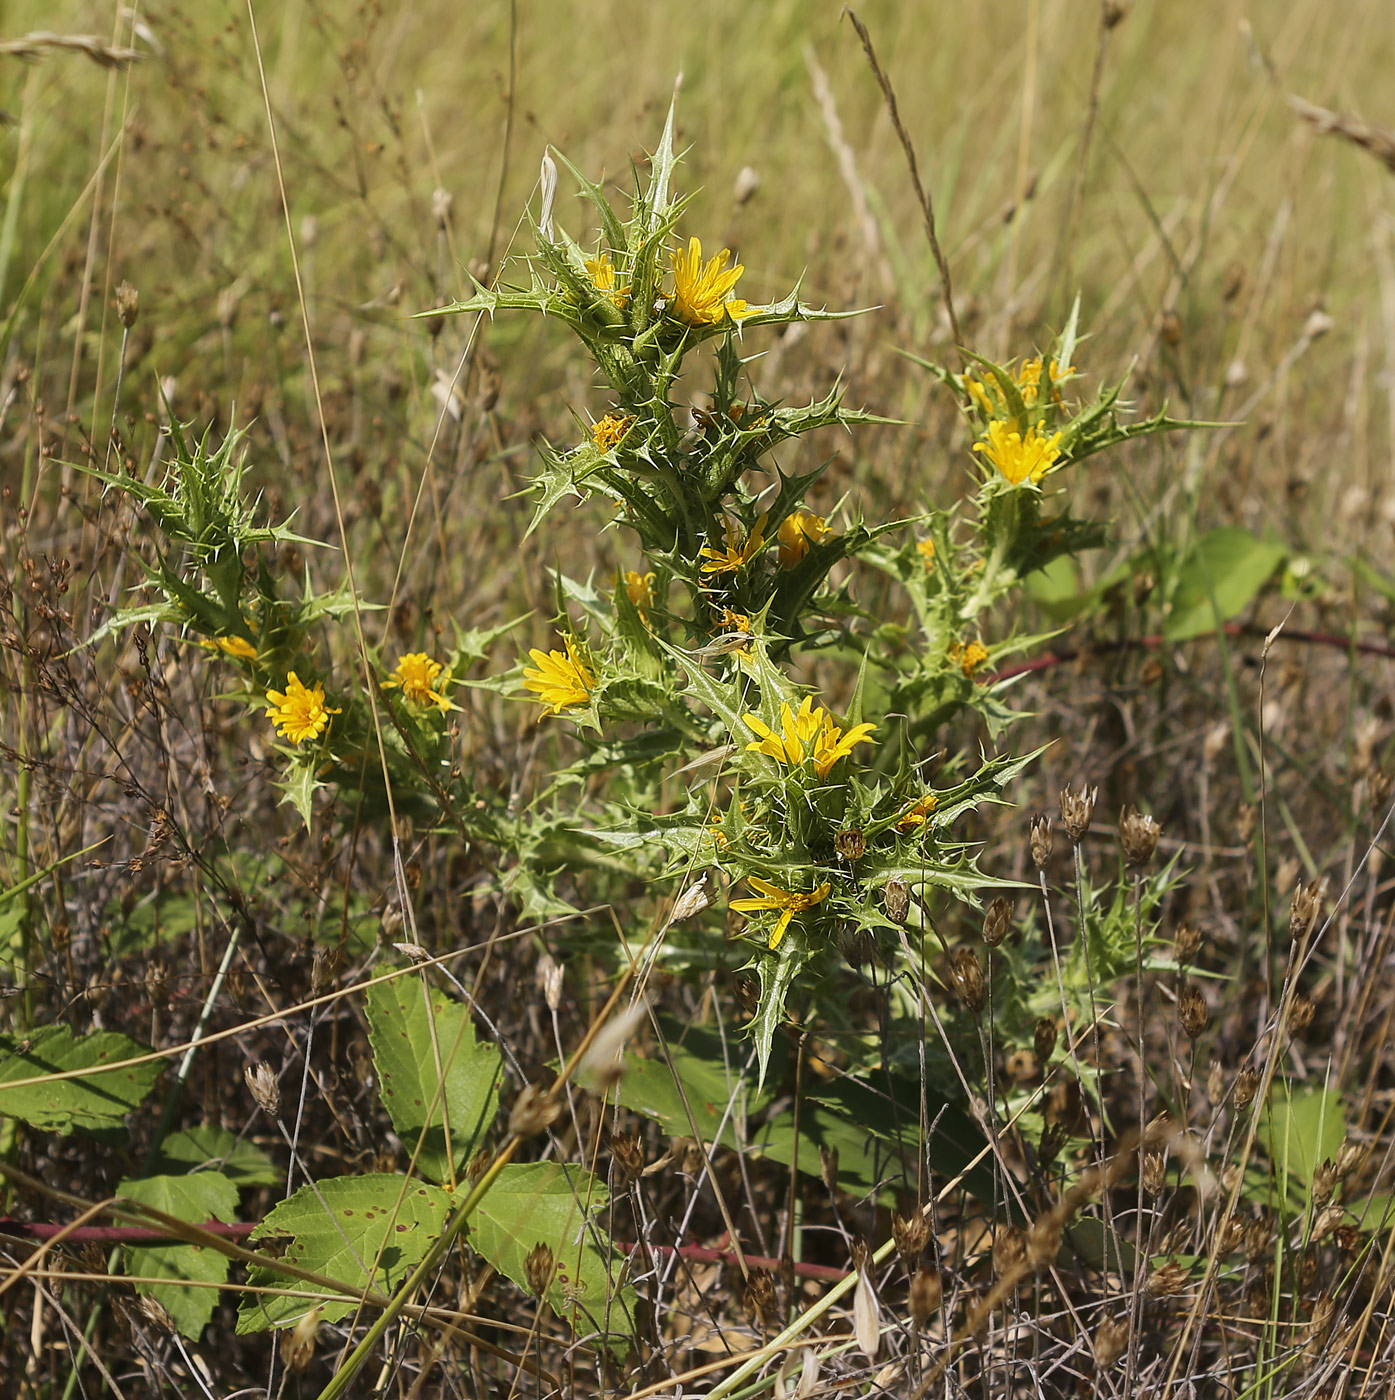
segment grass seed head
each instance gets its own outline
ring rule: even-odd
[[[1136,807],[1127,806],[1121,814],[1118,827],[1120,844],[1127,864],[1136,869],[1142,869],[1152,860],[1161,831],[1161,826],[1153,817],[1139,812]]]
[[[995,1234],[992,1250],[992,1263],[994,1279],[1001,1279],[1019,1267],[1027,1257],[1026,1231],[1018,1225],[1006,1225]]]
[[[1035,1271],[1040,1271],[1054,1262],[1060,1249],[1062,1230],[1061,1222],[1053,1213],[1038,1217],[1026,1234],[1026,1255],[1029,1266]]]
[[[1093,814],[1098,794],[1098,786],[1088,787],[1083,784],[1078,788],[1074,789],[1068,787],[1061,790],[1059,796],[1060,815],[1068,836],[1072,843],[1078,846],[1088,830]]]
[[[1161,1193],[1165,1185],[1165,1161],[1163,1153],[1154,1151],[1143,1153],[1141,1161],[1141,1174],[1144,1191],[1155,1197]]]

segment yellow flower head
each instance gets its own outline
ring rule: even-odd
[[[744,300],[730,298],[730,293],[745,270],[741,263],[723,271],[730,252],[725,248],[705,265],[702,261],[702,247],[698,237],[691,237],[686,251],[678,251],[671,254],[675,288],[671,311],[678,319],[693,325],[716,325],[727,314],[735,323],[754,313]]]
[[[831,887],[829,882],[824,882],[811,892],[786,891],[760,877],[748,876],[748,883],[760,893],[760,897],[732,900],[729,907],[740,912],[774,910],[779,912],[779,916],[769,936],[768,946],[772,951],[778,946],[795,915],[809,909],[827,897]]]
[[[793,766],[803,761],[807,746],[813,743],[825,723],[826,715],[822,707],[813,708],[811,697],[805,696],[797,713],[792,712],[787,702],[781,705],[781,727],[779,731],[771,729],[759,715],[753,713],[743,716],[743,723],[761,738],[747,745],[747,750],[763,753],[777,761]]]
[[[927,818],[938,806],[938,797],[932,793],[928,793],[907,806],[900,816],[896,824],[899,829],[910,830],[923,824]]]
[[[721,608],[717,625],[713,630],[714,635],[726,632],[735,632],[750,633],[751,627],[749,615],[729,608]]]
[[[783,519],[778,529],[778,564],[784,568],[790,568],[800,562],[807,554],[811,544],[821,544],[830,533],[824,518],[806,510],[797,509]]]
[[[965,386],[972,400],[987,418],[1006,418],[1010,412],[1001,387],[991,372],[981,371],[983,378],[966,378]],[[1043,361],[1042,357],[1035,357],[1026,361],[1013,375],[1024,406],[1030,408],[1036,406],[1039,400]],[[1061,404],[1061,396],[1057,383],[1061,378],[1075,373],[1072,365],[1061,369],[1054,359],[1048,362],[1052,403]]]
[[[308,739],[317,738],[327,726],[330,715],[341,713],[339,709],[326,707],[324,686],[317,684],[311,689],[305,686],[293,670],[288,674],[286,690],[282,692],[272,690],[266,692],[267,712],[279,734],[296,746]]]
[[[608,413],[593,425],[591,431],[596,448],[603,453],[608,453],[622,440],[634,421],[633,416],[622,416]]]
[[[816,773],[821,778],[825,777],[833,766],[840,758],[850,755],[856,745],[869,741],[876,727],[869,723],[858,724],[845,733],[831,718],[825,717],[822,727],[816,737],[813,748],[813,760]]]
[[[537,668],[523,668],[524,688],[536,692],[540,703],[550,707],[550,713],[557,714],[569,706],[587,704],[596,681],[594,676],[578,655],[571,639],[566,638],[566,653],[554,650],[545,653],[534,647],[529,654]]]
[[[916,548],[923,560],[926,567],[930,568],[935,557],[936,549],[933,539],[924,539],[916,542]]]
[[[987,424],[987,440],[974,444],[974,450],[983,453],[1011,484],[1018,485],[1025,481],[1036,483],[1054,466],[1060,456],[1059,444],[1063,435],[1058,432],[1047,438],[1042,436],[1034,425],[1029,427],[1025,437],[1008,422],[995,420]]]
[[[601,252],[596,258],[584,260],[584,266],[594,286],[610,300],[617,309],[624,309],[629,299],[628,285],[616,286],[616,272],[608,252]]]
[[[959,665],[965,678],[972,679],[976,671],[988,658],[989,654],[985,645],[979,640],[975,639],[967,644],[955,643],[950,649],[948,655],[951,662]]]
[[[196,644],[210,651],[219,651],[238,660],[256,660],[257,648],[244,638],[233,635],[200,640]]]
[[[727,547],[722,551],[706,545],[699,554],[708,561],[700,566],[700,572],[706,574],[735,573],[746,565],[764,544],[764,529],[769,513],[763,513],[756,522],[752,532],[744,543],[738,546],[734,529],[730,521],[727,522],[728,540]]]
[[[382,688],[400,688],[407,699],[420,705],[433,704],[444,713],[455,708],[444,692],[453,679],[448,672],[438,683],[437,679],[443,671],[443,665],[424,652],[401,655],[390,677],[381,683]]]
[[[652,605],[652,586],[657,576],[652,572],[642,573],[627,569],[622,577],[626,593],[641,615],[647,619],[648,610]]]

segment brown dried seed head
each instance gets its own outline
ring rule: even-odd
[[[1315,1013],[1315,1005],[1306,995],[1299,993],[1292,998],[1289,1015],[1289,1027],[1292,1035],[1301,1035],[1311,1026]]]
[[[1204,1033],[1209,1023],[1209,1012],[1203,994],[1196,988],[1188,985],[1178,996],[1178,1016],[1184,1031],[1190,1040],[1194,1042]]]
[[[1061,1224],[1049,1213],[1038,1218],[1028,1230],[1026,1245],[1027,1261],[1031,1268],[1038,1271],[1047,1267],[1055,1260],[1060,1248],[1061,1238]]]
[[[1131,867],[1140,868],[1147,865],[1153,857],[1161,831],[1160,824],[1151,816],[1140,813],[1134,806],[1124,808],[1119,820],[1119,838],[1126,862]]]
[[[916,1267],[929,1239],[929,1227],[923,1211],[915,1210],[905,1218],[894,1212],[892,1216],[892,1230],[897,1250],[908,1270]]]
[[[1337,1174],[1333,1160],[1327,1157],[1314,1170],[1311,1186],[1311,1195],[1314,1202],[1319,1208],[1325,1206],[1331,1199],[1337,1184]]]
[[[1044,1169],[1049,1167],[1059,1154],[1067,1138],[1067,1133],[1062,1123],[1045,1124],[1042,1131],[1038,1148],[1038,1163]]]
[[[610,1139],[611,1156],[622,1173],[628,1181],[634,1181],[642,1175],[645,1164],[642,1138],[639,1133],[613,1132]]]
[[[1224,1095],[1225,1084],[1223,1068],[1219,1061],[1213,1059],[1208,1066],[1207,1079],[1207,1094],[1212,1106],[1219,1105]]]
[[[983,940],[988,948],[997,948],[1004,940],[1009,930],[1012,910],[1011,902],[999,895],[991,901],[986,912],[983,927]]]
[[[982,966],[973,948],[962,947],[954,950],[950,969],[952,986],[963,1005],[976,1017],[982,1010],[986,1001],[986,983]]]
[[[1059,804],[1061,819],[1072,844],[1079,845],[1089,828],[1098,794],[1098,787],[1088,787],[1082,784],[1078,789],[1064,788],[1059,792]]]
[[[1311,934],[1321,912],[1326,886],[1324,878],[1297,885],[1292,899],[1289,924],[1290,938],[1295,942],[1305,939]]]
[[[266,1062],[259,1062],[244,1068],[244,1076],[249,1089],[257,1105],[272,1118],[278,1118],[280,1113],[280,1101],[279,1088],[275,1074]]]
[[[1345,1258],[1351,1258],[1360,1252],[1366,1242],[1367,1236],[1359,1227],[1344,1224],[1338,1226],[1334,1233],[1334,1242]]]
[[[1174,935],[1174,955],[1179,965],[1192,963],[1201,945],[1201,932],[1195,925],[1184,923],[1178,927]]]
[[[1052,838],[1049,818],[1039,815],[1031,818],[1030,833],[1030,853],[1034,864],[1039,871],[1045,870],[1050,861],[1052,850]]]
[[[1185,1287],[1188,1280],[1187,1270],[1174,1260],[1169,1260],[1150,1272],[1144,1285],[1145,1294],[1155,1297],[1165,1297],[1178,1293]]]
[[[1044,1065],[1048,1062],[1056,1046],[1058,1035],[1056,1023],[1051,1018],[1043,1017],[1038,1020],[1034,1029],[1034,1051],[1040,1063]]]
[[[1345,1208],[1337,1203],[1330,1203],[1320,1211],[1313,1223],[1310,1240],[1315,1243],[1320,1241],[1335,1231],[1344,1221],[1346,1213]]]
[[[836,832],[834,838],[835,851],[840,859],[851,862],[861,859],[865,852],[866,846],[865,833],[862,828],[848,828]]]
[[[1016,1268],[1025,1260],[1027,1252],[1027,1232],[1017,1225],[1009,1225],[1000,1229],[995,1236],[992,1251],[992,1261],[994,1277],[999,1280]]]
[[[901,879],[892,879],[887,881],[883,888],[883,902],[886,915],[895,924],[902,925],[906,923],[909,907],[909,886]]]
[[[175,1331],[175,1324],[167,1309],[154,1297],[146,1295],[138,1298],[138,1306],[149,1322],[153,1324],[159,1330],[171,1333]]]
[[[1254,1100],[1260,1084],[1260,1074],[1254,1067],[1246,1065],[1240,1070],[1235,1081],[1235,1103],[1238,1108],[1245,1108]]]
[[[1219,1255],[1230,1254],[1239,1248],[1245,1237],[1245,1222],[1232,1211],[1227,1213],[1216,1225],[1214,1239],[1215,1252]]]
[[[557,1270],[557,1262],[552,1248],[546,1242],[537,1242],[525,1257],[524,1264],[525,1279],[531,1293],[537,1297],[541,1297],[546,1293],[552,1282]]]
[[[1364,1146],[1348,1139],[1343,1142],[1338,1154],[1335,1165],[1336,1175],[1339,1181],[1345,1182],[1350,1176],[1359,1172],[1364,1167],[1370,1151]]]
[[[1246,1227],[1244,1247],[1246,1258],[1252,1264],[1256,1264],[1269,1258],[1273,1252],[1275,1236],[1272,1223],[1265,1215],[1250,1221]]]
[[[1141,1176],[1144,1189],[1149,1195],[1156,1196],[1163,1190],[1165,1183],[1165,1160],[1162,1152],[1146,1152],[1142,1155],[1141,1166]]]
[[[137,290],[124,278],[116,289],[115,303],[119,318],[124,329],[129,331],[135,325],[138,315],[139,296]]]
[[[1305,1357],[1309,1360],[1317,1359],[1322,1352],[1330,1336],[1336,1316],[1336,1299],[1330,1294],[1322,1294],[1313,1302],[1309,1324],[1309,1334],[1305,1349]]]
[[[753,1270],[747,1278],[743,1299],[743,1304],[748,1320],[754,1325],[763,1329],[775,1312],[776,1301],[774,1281],[770,1274],[763,1271]]]
[[[921,1267],[910,1282],[908,1302],[910,1315],[916,1328],[922,1328],[928,1320],[939,1308],[943,1295],[943,1284],[938,1271]]]
[[[511,1137],[528,1138],[546,1130],[557,1118],[561,1110],[561,1103],[542,1087],[530,1084],[525,1086],[516,1099],[510,1113],[507,1131]]]
[[[1130,1332],[1130,1325],[1127,1319],[1105,1319],[1097,1329],[1093,1341],[1096,1365],[1099,1370],[1106,1370],[1116,1362],[1126,1349]]]

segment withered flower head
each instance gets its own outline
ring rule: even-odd
[[[929,1227],[924,1213],[918,1208],[905,1217],[893,1212],[892,1219],[892,1231],[898,1253],[909,1270],[915,1268],[929,1240]]]
[[[1200,949],[1201,941],[1201,932],[1196,926],[1189,923],[1179,925],[1174,935],[1174,956],[1179,965],[1191,963]]]
[[[553,1251],[549,1245],[540,1241],[526,1254],[524,1262],[524,1273],[529,1288],[534,1296],[541,1297],[546,1293],[557,1271],[557,1262]]]
[[[1043,1066],[1048,1062],[1057,1042],[1058,1030],[1053,1018],[1043,1017],[1037,1021],[1034,1031],[1034,1049],[1038,1060]]]
[[[909,1290],[909,1309],[913,1323],[917,1329],[922,1328],[931,1316],[939,1308],[943,1295],[943,1284],[938,1271],[921,1267],[912,1278]]]
[[[1189,985],[1180,992],[1178,999],[1178,1015],[1184,1031],[1190,1040],[1194,1042],[1204,1033],[1209,1023],[1209,1011],[1204,997],[1198,989]]]
[[[975,1016],[981,1012],[986,1002],[986,983],[982,966],[973,948],[962,947],[954,950],[950,971],[951,983],[962,1004]]]
[[[1130,1325],[1127,1318],[1104,1320],[1097,1329],[1093,1341],[1096,1365],[1099,1370],[1105,1370],[1112,1366],[1126,1349],[1130,1333]]]
[[[1063,788],[1059,794],[1059,805],[1062,822],[1072,843],[1079,846],[1091,822],[1098,793],[1098,787],[1088,787],[1083,784],[1078,788]]]
[[[836,832],[834,838],[835,851],[840,859],[850,862],[861,859],[866,849],[865,832],[860,828],[848,828]]]
[[[1236,1106],[1244,1109],[1254,1100],[1260,1083],[1260,1075],[1254,1067],[1246,1065],[1237,1074],[1234,1091]]]
[[[996,948],[1003,942],[1009,930],[1012,910],[1012,904],[1004,897],[998,896],[991,901],[986,912],[983,928],[983,939],[988,948]]]
[[[520,1138],[528,1138],[546,1130],[561,1112],[561,1103],[540,1086],[529,1084],[524,1087],[515,1101],[509,1116],[508,1129],[509,1135]]]
[[[883,899],[886,915],[894,924],[903,925],[906,921],[909,909],[909,886],[901,879],[890,879],[883,887]]]
[[[1297,885],[1292,899],[1289,924],[1290,939],[1295,942],[1304,940],[1310,936],[1321,912],[1326,885],[1324,878]]]
[[[1161,831],[1160,824],[1151,816],[1140,813],[1136,807],[1128,806],[1121,814],[1119,821],[1119,839],[1128,865],[1137,868],[1145,867],[1153,857]]]
[[[1049,817],[1038,815],[1031,818],[1030,833],[1030,853],[1034,864],[1039,871],[1045,870],[1051,858],[1052,842]]]

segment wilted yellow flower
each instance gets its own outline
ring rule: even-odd
[[[797,713],[792,712],[787,702],[781,704],[781,728],[778,732],[770,728],[760,716],[753,713],[743,716],[743,721],[749,729],[761,736],[760,740],[747,744],[747,750],[763,753],[781,762],[793,765],[803,762],[807,745],[812,744],[825,723],[826,715],[822,707],[813,708],[811,697],[805,696]]]
[[[932,793],[928,793],[907,806],[899,818],[896,824],[899,829],[908,830],[923,824],[927,818],[938,806],[938,797]]]
[[[244,638],[234,635],[198,640],[197,645],[209,651],[220,651],[239,660],[255,660],[257,653],[256,647]]]
[[[444,692],[452,678],[448,672],[438,685],[436,680],[443,672],[443,665],[425,653],[402,654],[389,678],[381,683],[382,688],[400,688],[407,699],[418,704],[434,704],[444,713],[455,707]]]
[[[936,548],[932,539],[924,539],[916,542],[916,548],[928,569],[931,565],[936,555]]]
[[[860,723],[845,732],[827,715],[813,745],[813,758],[815,770],[819,777],[825,777],[835,763],[842,757],[850,755],[855,746],[868,741],[876,726],[869,723]]]
[[[989,657],[988,650],[980,640],[975,639],[967,644],[955,643],[950,649],[948,654],[951,661],[959,665],[966,679],[972,679],[975,672]]]
[[[1060,456],[1059,444],[1063,435],[1058,432],[1047,438],[1042,436],[1034,425],[1029,427],[1025,437],[1008,422],[996,420],[987,424],[987,440],[974,444],[974,450],[983,453],[1010,483],[1017,485],[1025,481],[1036,483],[1051,469]]]
[[[724,248],[704,266],[700,239],[692,236],[686,251],[677,251],[671,254],[675,288],[671,311],[677,318],[693,325],[717,324],[728,314],[735,323],[754,313],[744,300],[730,298],[730,293],[745,270],[741,264],[722,270],[731,252]]]
[[[279,734],[296,745],[319,736],[327,726],[330,715],[341,713],[339,709],[326,707],[324,686],[317,684],[311,689],[305,686],[294,671],[288,674],[286,690],[282,692],[271,690],[266,692],[267,712]]]
[[[789,568],[800,562],[807,554],[811,545],[822,543],[830,533],[824,517],[802,509],[797,509],[783,519],[778,529],[778,562],[781,567]]]
[[[641,615],[647,619],[648,610],[652,605],[652,586],[657,576],[652,572],[642,573],[628,569],[622,576],[626,593]]]
[[[550,712],[555,715],[569,706],[587,704],[595,681],[594,676],[578,655],[571,639],[566,638],[566,653],[554,649],[546,653],[534,648],[528,653],[537,667],[523,669],[524,688],[536,692],[540,703],[551,707]]]
[[[830,892],[830,882],[824,882],[811,892],[806,893],[784,890],[760,877],[748,876],[748,883],[760,892],[760,896],[730,901],[730,908],[744,913],[766,910],[779,910],[779,917],[769,936],[768,946],[772,951],[778,946],[795,915],[805,911],[822,901]]]
[[[609,452],[622,440],[635,420],[632,416],[622,416],[608,413],[593,425],[591,431],[597,449],[603,453]]]
[[[719,551],[709,546],[702,547],[700,555],[709,561],[700,566],[700,572],[706,574],[735,573],[749,562],[764,544],[764,528],[769,515],[764,512],[757,521],[750,535],[744,543],[738,547],[733,526],[727,521],[728,539],[727,549]]]
[[[608,252],[601,252],[596,258],[584,260],[584,266],[594,286],[601,292],[619,309],[623,309],[628,302],[629,294],[628,285],[616,286],[616,272]]]

